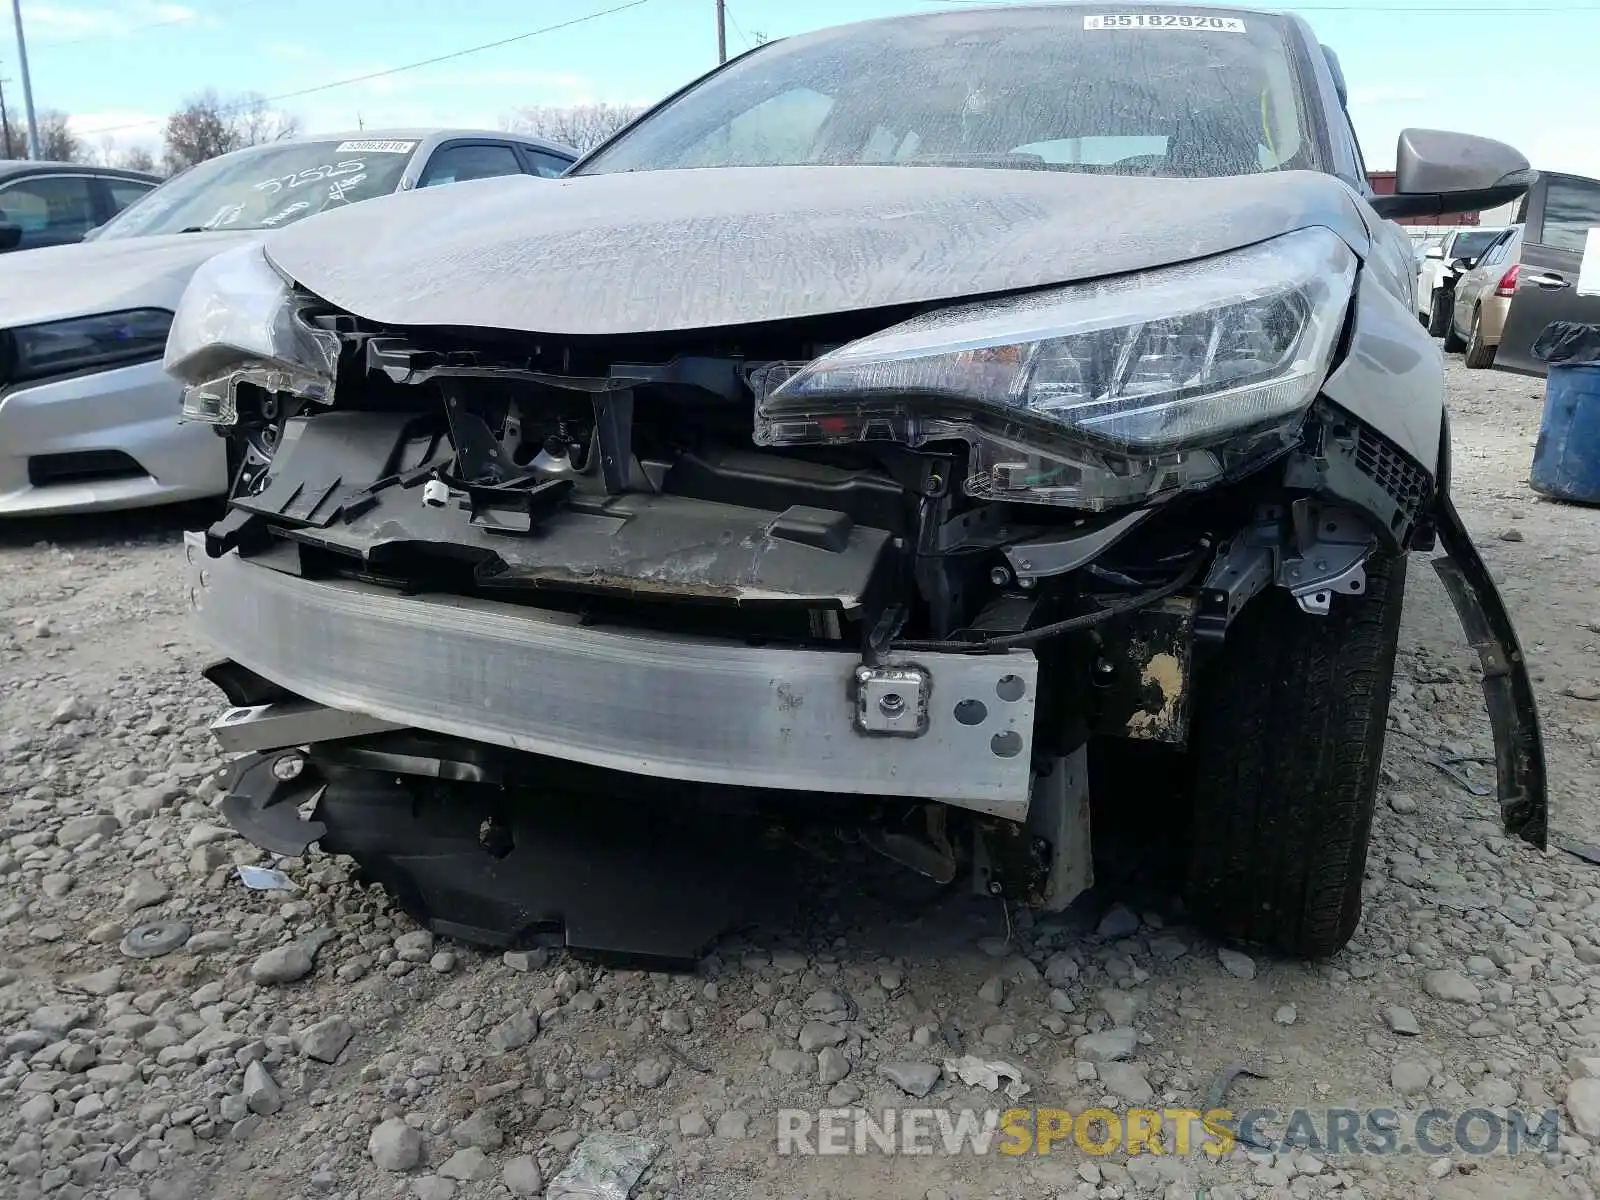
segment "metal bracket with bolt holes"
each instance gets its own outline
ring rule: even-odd
[[[404,728],[397,724],[364,715],[330,708],[305,699],[226,709],[211,725],[210,731],[220,747],[229,752],[261,751],[361,736]]]
[[[1274,554],[1270,543],[1276,539],[1276,523],[1270,522],[1247,528],[1221,545],[1202,586],[1200,610],[1195,617],[1194,626],[1196,637],[1206,640],[1221,640],[1231,622],[1254,596],[1272,583],[1274,574]]]
[[[1086,744],[1068,754],[1041,757],[1033,763],[1030,808],[1025,822],[981,820],[976,823],[972,860],[972,889],[976,894],[1003,897],[1008,901],[1054,912],[1063,910],[1093,884],[1093,870]]]
[[[1377,538],[1367,522],[1349,510],[1319,504],[1307,497],[1295,500],[1289,509],[1295,549],[1279,554],[1275,574],[1276,582],[1290,591],[1303,611],[1317,616],[1328,614],[1334,593],[1361,594],[1366,590],[1365,562],[1377,547]]]
[[[1090,822],[1090,810],[1086,746],[1080,746],[1070,754],[1041,759],[1035,775],[1027,827],[1030,834],[1046,842],[1050,848],[1049,866],[1036,904],[1047,911],[1062,911],[1094,883]]]
[[[870,667],[863,665],[855,673],[857,688],[856,725],[864,734],[909,737],[921,737],[929,727],[928,706],[931,684],[927,672],[917,667]]]
[[[1017,542],[1003,548],[1003,553],[1017,580],[1025,586],[1028,582],[1073,571],[1093,560],[1144,521],[1155,510],[1139,509],[1086,529],[1076,529],[1064,535]]]
[[[1271,583],[1288,589],[1304,612],[1327,616],[1334,594],[1362,594],[1366,588],[1365,562],[1379,543],[1368,522],[1354,511],[1301,497],[1290,506],[1288,537],[1284,529],[1282,508],[1268,505],[1258,510],[1255,521],[1220,547],[1202,587],[1201,610],[1195,621],[1196,636],[1218,640],[1246,603]]]

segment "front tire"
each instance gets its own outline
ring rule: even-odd
[[[1481,321],[1481,311],[1475,310],[1469,335],[1464,352],[1464,363],[1467,368],[1476,369],[1485,369],[1492,366],[1495,358],[1495,347],[1485,345],[1482,340]]]
[[[1361,888],[1382,751],[1404,590],[1405,557],[1375,556],[1368,561],[1365,593],[1336,596],[1328,616],[1304,614],[1288,592],[1274,587],[1247,606],[1228,634],[1227,649],[1201,684],[1192,739],[1192,825],[1186,889],[1191,909],[1220,936],[1294,956],[1317,958],[1337,953],[1351,938],[1361,914]]]

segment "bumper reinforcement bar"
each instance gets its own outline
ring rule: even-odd
[[[992,655],[924,653],[891,655],[860,679],[861,659],[853,653],[686,637],[586,623],[570,614],[462,597],[406,595],[364,582],[305,579],[244,560],[235,552],[210,559],[202,535],[190,533],[185,546],[190,603],[201,634],[237,663],[308,701],[379,723],[440,733],[594,766],[658,777],[728,785],[939,800],[988,814],[1022,821],[1028,812],[1038,662],[1030,650]],[[907,688],[884,685],[902,669]]]

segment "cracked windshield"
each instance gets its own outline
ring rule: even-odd
[[[291,223],[311,215],[394,191],[416,146],[416,141],[351,139],[339,142],[301,142],[264,148],[201,163],[131,206],[98,231],[98,237],[111,239],[218,230],[267,229]]]

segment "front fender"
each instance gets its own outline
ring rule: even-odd
[[[1371,271],[1362,270],[1355,300],[1355,318],[1347,351],[1323,385],[1322,395],[1378,432],[1420,465],[1433,463],[1438,449],[1444,404],[1444,365],[1440,350],[1403,299],[1384,288]]]

